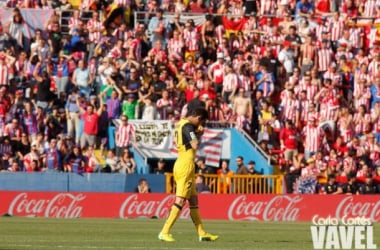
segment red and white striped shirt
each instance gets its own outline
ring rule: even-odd
[[[371,76],[375,76],[379,75],[380,71],[380,62],[378,61],[373,60],[373,62],[372,60],[368,67],[368,71]]]
[[[367,56],[362,56],[358,54],[359,55],[354,56],[356,57],[354,58],[358,60],[358,65],[364,64],[368,65],[369,64],[369,60]]]
[[[299,120],[304,123],[304,122],[308,121],[308,113],[312,113],[310,112],[309,111],[309,107],[308,109],[309,104],[313,101],[311,101],[307,99],[299,99],[298,102],[298,108],[300,115]]]
[[[316,126],[308,125],[303,128],[302,133],[303,138],[304,136],[304,144],[305,150],[311,152],[315,152],[319,151],[322,146],[322,142],[324,138],[324,132],[322,128]]]
[[[183,40],[179,38],[171,38],[168,43],[168,51],[169,55],[171,55],[173,54],[181,56],[183,54],[183,50],[184,44]]]
[[[125,30],[117,29],[116,28],[112,34],[117,40],[127,41],[128,39],[128,38],[132,37],[132,32]]]
[[[136,38],[133,40],[132,40],[131,44],[131,48],[129,48],[133,50],[133,55],[137,61],[140,61],[141,59],[141,43],[140,39]]]
[[[301,79],[301,81],[299,85],[295,87],[295,93],[299,96],[302,91],[306,91],[306,95],[308,100],[313,100],[315,96],[318,92],[318,86],[309,84],[305,84]]]
[[[337,98],[333,97],[327,97],[322,100],[321,102],[321,106],[320,110],[321,120],[331,120],[335,121],[337,113],[339,112],[339,102]]]
[[[344,22],[341,20],[332,20],[331,23],[331,41],[335,42],[339,40],[342,36],[344,27]]]
[[[186,50],[191,52],[198,51],[199,49],[200,40],[200,36],[197,30],[194,27],[194,29],[190,31],[187,29],[186,28],[183,32],[183,37],[185,44],[185,46]]]
[[[210,79],[215,83],[217,83],[219,84],[223,83],[224,71],[224,65],[218,62],[216,62],[211,65],[209,70],[212,72],[212,77],[214,78]]]
[[[231,92],[238,87],[238,78],[236,74],[234,73],[230,73],[226,75],[225,74],[223,81],[223,90],[226,92]]]
[[[364,11],[363,16],[366,17],[375,17],[376,15],[377,1],[375,0],[366,0],[364,4]]]
[[[3,64],[0,65],[0,85],[9,85],[9,69],[8,65],[7,65],[3,63]]]
[[[272,14],[276,10],[276,6],[275,1],[271,0],[260,0],[260,15]]]
[[[355,89],[354,87],[354,92],[353,94],[355,98],[354,101],[354,107],[357,108],[362,105],[366,106],[366,110],[369,110],[370,106],[371,92],[369,87],[360,88],[356,87]]]
[[[104,30],[104,26],[102,23],[102,22],[92,19],[88,21],[87,26],[89,30],[91,29],[95,29],[99,31],[89,32],[89,40],[92,42],[100,42],[102,37],[102,33],[98,30]]]
[[[333,53],[331,49],[326,49],[328,48],[323,49],[323,48],[318,51],[318,70],[321,71],[327,71],[330,64],[331,64],[332,60]]]
[[[75,28],[77,28],[80,22],[80,19],[79,18],[71,17],[70,19],[69,17],[68,24],[70,31],[74,29]]]
[[[351,42],[352,48],[360,48],[361,46],[361,41],[364,34],[363,29],[361,28],[351,28],[350,31],[350,38],[349,38]]]
[[[131,1],[129,0],[114,0],[114,4],[115,2],[118,6],[123,7],[129,7],[131,5]]]
[[[131,135],[132,137],[135,132],[135,129],[133,125],[132,124],[122,125],[119,125],[116,132],[118,136],[116,142],[116,146],[121,147],[126,147],[130,146],[131,142]]]
[[[363,114],[355,113],[353,119],[355,126],[355,133],[358,134],[364,134],[370,132],[370,129],[371,117],[369,113]]]
[[[297,99],[287,97],[289,98],[282,99],[281,106],[283,107],[281,116],[281,120],[284,121],[288,119],[295,123],[296,119],[296,113],[299,109],[299,103]]]
[[[372,132],[375,133],[380,133],[380,116],[378,117],[376,113],[375,113],[373,109],[371,112],[372,122],[373,128]],[[379,141],[378,143],[380,143]]]

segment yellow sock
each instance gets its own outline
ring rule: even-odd
[[[172,227],[176,221],[179,215],[182,208],[180,205],[176,204],[174,204],[171,209],[170,213],[165,223],[161,232],[163,234],[169,234],[170,231]]]
[[[198,207],[190,207],[190,215],[194,224],[199,235],[203,235],[205,234],[199,212]]]

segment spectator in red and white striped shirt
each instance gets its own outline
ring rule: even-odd
[[[99,21],[99,16],[98,12],[94,11],[92,15],[92,19],[90,19],[87,23],[87,28],[89,32],[88,34],[90,43],[88,44],[90,45],[89,50],[89,54],[88,58],[91,58],[94,52],[95,45],[100,42],[101,42],[103,34],[102,36],[103,31],[104,33],[105,28],[102,22]]]
[[[308,125],[303,128],[302,133],[303,141],[305,152],[305,159],[309,159],[311,156],[316,154],[322,147],[322,142],[323,144],[325,138],[325,134],[322,128],[318,127],[315,119],[311,119],[308,121]]]
[[[124,115],[123,114],[120,118],[121,123],[117,128],[115,135],[116,153],[116,157],[120,157],[122,152],[132,146],[132,143],[136,143],[136,139],[135,130],[134,126],[132,124],[128,123],[128,117]]]
[[[224,102],[229,103],[232,101],[232,97],[236,95],[235,94],[239,85],[238,78],[236,74],[233,70],[232,64],[227,64],[226,67],[225,75],[223,79],[223,84],[222,95]]]

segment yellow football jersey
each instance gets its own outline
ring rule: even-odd
[[[190,158],[194,159],[196,154],[195,150],[191,147],[191,142],[198,140],[196,133],[195,127],[185,118],[180,120],[177,124],[175,128],[174,137],[175,135],[175,140],[178,151],[178,157],[185,158]]]

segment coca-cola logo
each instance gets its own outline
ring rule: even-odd
[[[161,200],[145,200],[142,195],[134,194],[127,197],[120,207],[119,214],[119,218],[143,217],[149,217],[166,218],[168,215],[173,204],[175,200],[175,196],[171,195],[167,196]],[[188,206],[184,206],[181,212],[180,218],[189,218],[189,211]]]
[[[86,197],[85,195],[81,194],[59,193],[50,199],[37,199],[29,198],[27,193],[20,193],[13,199],[9,206],[8,212],[10,215],[33,216],[53,217],[58,218],[77,218],[82,216],[83,207],[79,206],[79,202],[85,199]]]
[[[295,206],[302,201],[302,196],[274,196],[271,200],[267,201],[249,201],[246,195],[241,195],[236,198],[231,204],[228,210],[228,216],[229,220],[252,220],[275,221],[296,221],[299,216],[299,211],[300,209]]]
[[[349,196],[341,200],[336,209],[336,213],[335,214],[336,218],[340,220],[343,218],[353,218],[360,217],[369,218],[372,222],[380,221],[380,199],[376,202],[363,202],[357,201],[355,202],[353,196]]]

